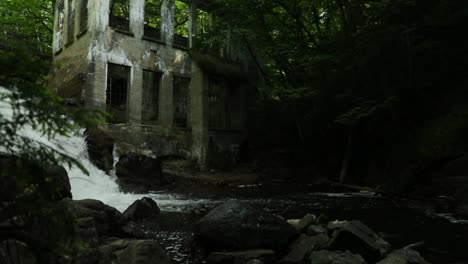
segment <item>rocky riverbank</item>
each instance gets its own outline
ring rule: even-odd
[[[229,174],[213,171],[200,178],[188,162],[169,159],[158,159],[144,153],[122,153],[115,171],[122,190],[146,192],[150,190],[180,194],[187,199],[202,198],[205,202],[171,212],[161,210],[151,197],[140,199],[121,212],[97,200],[71,200],[70,184],[65,171],[62,167],[32,163],[17,157],[4,155],[0,157],[0,171],[3,181],[1,186],[0,229],[0,263],[37,263],[60,264],[159,263],[399,263],[427,263],[415,250],[419,250],[425,258],[433,263],[454,263],[463,259],[466,229],[438,223],[426,224],[431,219],[423,212],[428,204],[401,197],[394,198],[366,191],[355,194],[329,194],[316,191],[350,191],[347,186],[333,186],[325,182],[296,182],[285,179],[254,177],[247,171]],[[113,141],[106,142],[105,147],[88,147],[88,151],[96,151],[94,157],[106,158],[94,162],[107,170],[114,170],[109,164],[113,151]],[[451,204],[442,202],[440,207],[443,213]],[[414,243],[424,239],[427,243]]]

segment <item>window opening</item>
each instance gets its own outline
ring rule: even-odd
[[[144,36],[153,39],[157,40],[161,40],[161,14],[162,0],[147,0],[145,3],[144,27]]]
[[[159,115],[159,104],[160,84],[162,73],[148,70],[144,70],[143,74],[142,111],[142,123],[147,124],[151,124],[157,122]]]
[[[79,29],[79,33],[85,32],[87,30],[88,20],[88,7],[87,9],[88,0],[81,0],[80,5],[80,20]]]
[[[107,119],[109,123],[127,123],[128,121],[127,104],[128,106],[128,92],[130,71],[130,67],[114,64],[108,64],[108,75],[107,79],[106,100],[107,110],[111,116]]]
[[[174,27],[174,46],[187,47],[189,46],[188,38],[189,36],[189,15],[190,9],[188,4],[184,2],[180,1],[175,1]]]
[[[226,83],[223,77],[216,76],[211,76],[209,80],[208,98],[209,108],[209,128],[213,128],[222,129],[228,128],[227,121],[227,94]]]
[[[124,31],[129,31],[129,0],[111,0],[109,16],[109,23],[110,27]]]
[[[198,11],[197,18],[197,35],[202,38],[208,34],[210,26],[210,17],[209,13],[203,10],[199,9]]]
[[[180,127],[187,127],[188,102],[189,91],[190,79],[186,77],[174,76],[173,87],[173,99],[174,105],[173,103],[174,111],[174,125]]]
[[[68,18],[67,37],[67,45],[72,44],[74,41],[74,36],[75,18],[75,5],[74,0],[69,0],[68,3]]]

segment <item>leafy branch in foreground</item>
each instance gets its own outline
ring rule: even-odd
[[[0,52],[0,84],[6,88],[0,91],[0,138],[0,151],[20,156],[30,160],[43,161],[55,164],[63,163],[69,166],[75,165],[85,172],[87,171],[78,161],[69,155],[59,147],[52,145],[47,141],[60,135],[67,137],[78,134],[81,128],[95,125],[103,120],[105,114],[101,111],[67,107],[63,104],[63,100],[43,85],[50,63],[38,57],[31,56],[29,52],[19,49],[15,51]]]

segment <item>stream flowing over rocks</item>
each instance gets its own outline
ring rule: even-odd
[[[256,182],[231,186],[222,182],[205,182],[198,179],[165,175],[160,159],[116,152],[106,135],[98,133],[104,142],[99,142],[98,136],[85,139],[91,132],[70,137],[59,137],[49,140],[29,126],[19,132],[24,136],[38,141],[78,160],[88,170],[89,176],[77,167],[29,164],[13,155],[0,154],[0,172],[4,180],[1,185],[2,205],[8,207],[8,200],[14,200],[16,181],[3,172],[25,167],[29,169],[23,172],[31,175],[46,174],[59,188],[50,189],[48,183],[38,183],[52,204],[65,208],[75,217],[77,237],[87,248],[77,256],[65,255],[55,262],[59,264],[164,263],[291,263],[332,264],[351,263],[413,263],[468,263],[466,245],[468,234],[468,221],[454,217],[443,210],[448,206],[443,200],[435,207],[423,202],[402,197],[389,197],[370,192],[355,192],[286,181]],[[9,237],[8,233],[20,223],[13,219],[6,219],[0,207],[0,263],[39,263],[34,250],[21,236]],[[131,192],[125,192],[125,186],[119,178],[131,180]],[[136,188],[144,193],[135,194]],[[19,261],[12,261],[11,256]]]

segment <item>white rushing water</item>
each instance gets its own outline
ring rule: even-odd
[[[71,167],[64,165],[70,179],[72,195],[74,200],[85,199],[97,199],[123,212],[132,202],[145,196],[150,197],[156,201],[161,210],[172,211],[178,211],[186,209],[190,206],[205,201],[201,200],[190,200],[181,196],[164,193],[132,194],[120,192],[115,176],[107,174],[92,164],[88,157],[87,149],[83,134],[84,128],[79,135],[67,137],[63,136],[57,136],[50,140],[29,125],[26,125],[16,132],[22,136],[29,138],[46,145],[64,154],[66,154],[78,160],[88,171],[90,175],[87,175],[76,166]],[[0,118],[11,120],[13,117],[13,112],[10,104],[6,101],[0,101]],[[5,88],[0,87],[0,94],[9,93]]]

